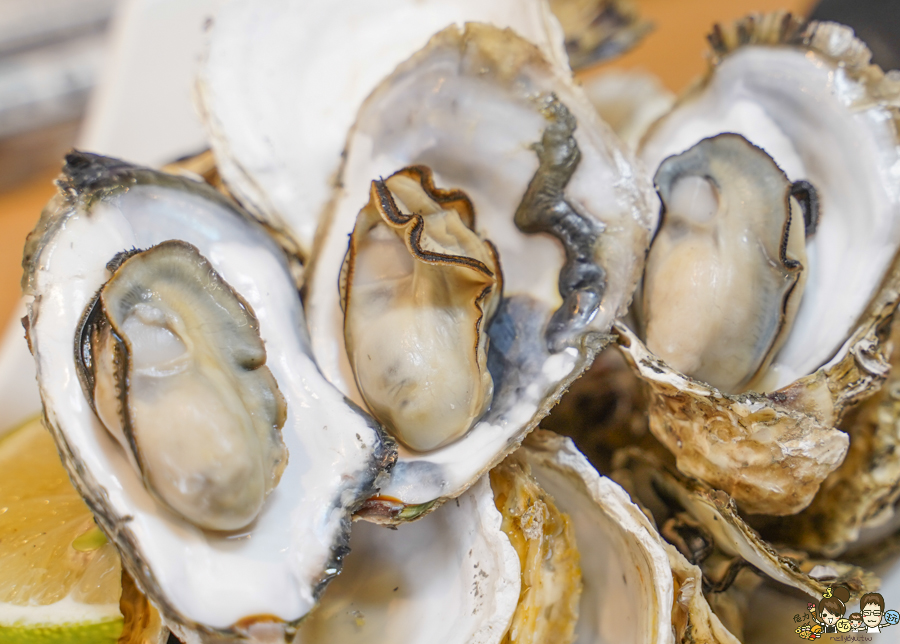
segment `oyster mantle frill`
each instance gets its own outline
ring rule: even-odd
[[[302,309],[285,254],[266,233],[226,199],[206,185],[94,155],[75,153],[68,155],[59,195],[49,204],[26,246],[24,287],[33,297],[28,318],[30,345],[36,360],[40,390],[47,420],[71,479],[95,514],[97,522],[122,555],[123,565],[160,611],[171,630],[188,643],[216,637],[253,638],[258,631],[288,633],[313,606],[323,584],[340,570],[353,510],[375,491],[376,477],[393,459],[393,449],[372,420],[351,407],[319,374],[310,356]],[[288,404],[282,435],[290,457],[277,488],[268,496],[257,518],[239,533],[213,532],[190,524],[155,500],[135,473],[124,450],[97,418],[79,383],[73,345],[84,311],[109,277],[108,261],[133,248],[151,248],[171,239],[192,244],[231,288],[252,307],[268,357],[266,364]]]

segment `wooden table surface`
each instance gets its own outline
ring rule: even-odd
[[[644,16],[654,22],[655,29],[636,50],[619,59],[609,66],[624,69],[643,69],[657,75],[672,91],[679,91],[706,69],[706,35],[714,23],[736,19],[752,11],[765,11],[785,9],[804,14],[811,6],[813,0],[637,0]],[[51,170],[22,182],[11,190],[0,193],[0,322],[4,323],[9,320],[20,297],[21,253],[25,238],[35,223],[43,206],[55,191],[53,181],[58,170]]]

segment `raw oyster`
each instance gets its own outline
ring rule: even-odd
[[[223,181],[253,215],[286,234],[304,255],[310,251],[317,225],[331,196],[347,134],[364,99],[394,67],[426,44],[434,33],[452,24],[480,21],[511,28],[538,46],[560,68],[567,67],[562,31],[544,0],[384,0],[374,3],[367,0],[345,1],[336,6],[331,0],[282,0],[260,3],[249,0],[232,0],[218,10],[198,88],[207,131]]]
[[[785,173],[807,221],[805,287],[793,324],[773,342],[761,343],[755,362],[762,366],[754,376],[748,370],[717,388],[701,381],[701,374],[682,375],[648,351],[638,339],[624,332],[623,347],[654,392],[650,428],[677,457],[679,470],[728,492],[746,511],[781,515],[795,513],[808,505],[821,482],[840,463],[847,451],[847,436],[834,428],[846,411],[879,388],[888,371],[883,344],[900,295],[900,269],[896,258],[900,237],[900,199],[891,170],[900,159],[896,123],[900,86],[897,77],[869,64],[870,52],[846,27],[829,23],[803,22],[784,13],[750,17],[713,33],[714,65],[708,76],[652,127],[643,140],[639,154],[649,169],[721,132],[737,133],[766,152]],[[783,301],[773,300],[769,320],[781,321]],[[667,331],[669,337],[694,334],[692,328]],[[769,393],[734,395],[743,386]],[[711,311],[700,314],[704,320],[714,317]]]
[[[46,418],[70,477],[93,511],[99,525],[121,553],[124,566],[162,614],[167,627],[188,643],[217,638],[248,639],[289,634],[313,605],[324,584],[338,572],[346,547],[350,513],[376,489],[376,478],[394,457],[390,441],[385,442],[373,421],[357,411],[321,377],[310,357],[302,310],[286,257],[270,237],[229,201],[206,185],[93,155],[74,152],[68,156],[58,196],[49,204],[26,246],[24,287],[33,297],[27,322],[31,349],[35,357]],[[174,239],[191,244],[255,314],[268,357],[267,367],[288,404],[282,435],[291,456],[278,486],[268,497],[255,521],[239,532],[214,532],[197,528],[155,501],[134,471],[124,450],[101,424],[80,385],[73,346],[85,310],[109,276],[108,261],[133,248],[149,248]]]
[[[503,285],[495,248],[472,231],[475,224],[472,203],[461,193],[436,190],[427,167],[411,167],[372,183],[369,201],[356,220],[342,271],[341,292],[345,343],[359,392],[377,419],[396,437],[413,450],[429,451],[461,437],[490,405],[494,385],[487,367],[487,329],[497,310]],[[399,354],[393,349],[399,344],[406,350]]]
[[[655,180],[665,218],[654,241],[645,269],[641,315],[647,347],[675,369],[727,392],[739,392],[749,387],[757,374],[765,370],[790,331],[802,295],[806,276],[805,228],[802,208],[792,194],[793,186],[770,157],[738,134],[723,134],[702,141],[679,155],[667,158],[657,169]],[[721,312],[715,315],[697,317],[697,310]]]
[[[858,367],[874,387],[885,376],[884,359],[872,344],[874,314],[885,322],[883,290],[897,291],[892,279],[882,286],[882,279],[892,271],[900,238],[900,201],[888,170],[900,157],[895,125],[900,94],[900,79],[869,64],[870,52],[849,28],[831,23],[803,22],[783,12],[751,17],[730,25],[717,27],[711,39],[714,47],[714,67],[703,83],[680,99],[676,107],[653,126],[641,145],[640,155],[649,168],[657,168],[663,159],[693,146],[700,140],[724,132],[735,132],[767,152],[792,181],[807,181],[816,189],[821,216],[807,246],[809,280],[788,340],[774,358],[763,392],[780,389],[828,364],[828,371],[834,370],[847,353],[862,352],[860,332],[868,329],[868,341]],[[836,415],[857,397],[866,396],[862,382],[850,393],[834,382]]]
[[[428,46],[402,65],[367,98],[348,143],[346,160],[332,215],[324,224],[308,271],[305,298],[314,353],[325,376],[359,405],[365,403],[356,388],[341,330],[345,325],[337,286],[350,232],[369,197],[372,181],[412,165],[428,166],[439,189],[461,191],[475,207],[475,232],[496,245],[503,282],[503,301],[486,332],[490,339],[487,362],[494,388],[492,406],[461,439],[421,455],[404,450],[389,483],[366,511],[395,517],[406,506],[421,506],[458,495],[520,442],[607,341],[611,322],[627,310],[654,222],[652,193],[644,176],[632,170],[628,157],[569,78],[544,58],[539,49],[509,31],[470,22],[463,31],[453,26],[436,35]]]
[[[141,252],[126,252],[112,259],[107,267],[112,275],[86,313],[83,326],[76,334],[76,357],[84,392],[101,421],[123,447],[150,494],[191,523],[210,530],[233,530],[246,526],[259,512],[265,498],[276,486],[287,463],[287,452],[279,432],[286,419],[285,402],[269,369],[265,366],[266,354],[251,306],[227,284],[197,249],[186,242],[171,240]]]

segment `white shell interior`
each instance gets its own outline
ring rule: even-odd
[[[538,431],[530,437],[523,448],[533,474],[543,488],[552,495],[559,510],[568,514],[571,519],[581,559],[583,588],[575,644],[670,644],[675,642],[672,624],[672,608],[674,600],[673,576],[663,542],[644,514],[621,487],[608,478],[600,476],[570,440],[545,431]]]
[[[31,336],[38,365],[42,398],[51,423],[58,428],[78,465],[84,467],[79,483],[104,500],[114,516],[109,517],[137,547],[137,556],[169,603],[186,619],[212,628],[226,628],[248,615],[271,614],[288,621],[297,620],[312,608],[316,586],[333,571],[334,549],[347,528],[348,508],[372,481],[372,456],[379,439],[364,417],[345,406],[341,395],[322,378],[311,359],[301,306],[283,255],[265,233],[227,208],[190,192],[150,185],[137,185],[97,202],[89,212],[71,212],[42,249],[36,274]],[[253,307],[267,351],[267,363],[288,403],[283,437],[291,454],[279,486],[269,496],[258,519],[240,534],[207,533],[178,518],[155,502],[144,489],[121,448],[94,415],[78,381],[74,359],[74,333],[86,305],[109,276],[105,264],[118,252],[135,247],[144,249],[168,239],[180,239],[195,245],[229,284]]]
[[[500,458],[521,435],[558,384],[580,367],[580,352],[572,347],[550,355],[544,338],[545,322],[561,302],[556,282],[566,257],[561,244],[550,235],[527,235],[518,230],[512,218],[539,164],[531,145],[540,141],[547,123],[535,98],[552,91],[578,119],[575,137],[583,157],[566,190],[567,200],[607,229],[601,236],[607,283],[603,301],[588,330],[602,333],[626,310],[639,275],[639,265],[655,221],[649,184],[634,175],[625,153],[580,92],[548,64],[523,65],[509,82],[480,71],[477,54],[463,54],[458,46],[450,45],[423,51],[379,87],[365,103],[349,140],[345,167],[333,212],[317,245],[307,289],[306,307],[314,355],[325,376],[350,398],[363,406],[344,348],[343,315],[339,304],[338,279],[348,240],[360,210],[367,202],[371,180],[417,163],[431,167],[437,188],[463,190],[474,204],[476,232],[496,245],[504,278],[504,297],[511,315],[528,320],[532,328],[516,329],[517,357],[493,329],[491,350],[517,362],[507,370],[507,388],[496,379],[492,408],[461,440],[423,455],[400,450],[401,457],[382,493],[412,504],[455,496]],[[494,329],[504,314],[502,309],[494,320]]]
[[[518,601],[521,583],[518,556],[501,528],[501,517],[495,506],[490,485],[485,475],[462,496],[418,521],[399,525],[396,531],[365,522],[355,523],[351,537],[351,552],[339,577],[329,585],[319,606],[302,625],[294,644],[494,644],[500,641],[507,629]]]
[[[218,168],[228,186],[254,214],[288,230],[306,251],[311,247],[318,219],[330,197],[348,132],[364,99],[393,68],[427,43],[431,36],[448,25],[479,21],[510,28],[541,47],[554,62],[567,67],[561,29],[543,0],[341,0],[280,0],[263,2],[235,0],[222,7],[216,16],[206,61],[199,83],[199,92]]]
[[[644,142],[640,154],[651,174],[666,157],[685,151],[704,138],[723,132],[737,132],[770,154],[792,181],[807,179],[819,191],[820,217],[817,231],[807,244],[809,277],[791,333],[772,363],[776,390],[819,368],[838,351],[879,285],[900,244],[900,157],[893,123],[887,112],[865,97],[866,88],[846,71],[815,54],[787,47],[746,46],[728,56],[715,69],[707,85],[655,125]]]

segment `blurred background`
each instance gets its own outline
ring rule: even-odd
[[[193,75],[202,52],[204,32],[219,0],[0,0],[0,325],[18,315],[21,248],[42,207],[55,190],[52,184],[65,152],[74,146],[154,166],[204,149],[204,138],[191,101]],[[715,22],[735,19],[749,12],[785,9],[801,14],[842,21],[853,26],[874,51],[876,59],[884,68],[900,67],[900,0],[700,0],[636,0],[643,15],[655,28],[635,50],[599,69],[641,69],[656,74],[669,89],[678,92],[705,70],[706,35]]]

